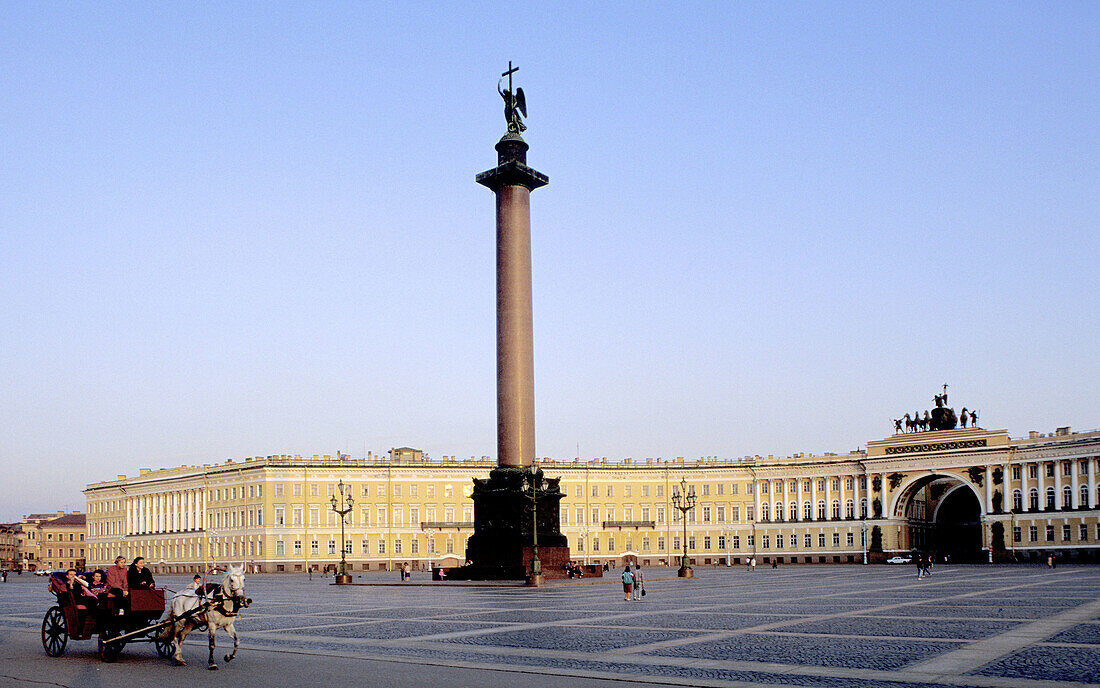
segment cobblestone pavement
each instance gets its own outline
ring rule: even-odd
[[[540,589],[429,582],[423,573],[404,586],[391,574],[367,574],[355,580],[366,585],[336,587],[316,576],[312,582],[300,575],[252,576],[246,586],[254,602],[237,626],[242,636],[241,658],[250,652],[297,653],[305,664],[338,656],[472,670],[476,669],[575,678],[577,686],[602,678],[640,684],[839,687],[876,685],[888,688],[950,686],[1025,687],[1100,685],[1100,567],[938,567],[932,577],[918,582],[911,567],[850,566],[788,566],[777,570],[699,569],[695,580],[676,579],[673,569],[648,569],[647,598],[625,603],[616,577],[553,585]],[[25,575],[0,586],[0,634],[36,632],[51,601],[43,579]],[[94,642],[73,642],[65,658],[47,661],[94,661]],[[192,664],[205,662],[205,639],[195,638],[184,649]],[[150,646],[131,646],[124,652],[150,663],[160,662]],[[185,582],[179,577],[162,577],[161,584],[173,589]]]

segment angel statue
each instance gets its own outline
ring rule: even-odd
[[[521,119],[520,115],[527,117],[526,105],[524,93],[522,88],[516,88],[514,92],[510,89],[501,89],[502,79],[498,83],[498,90],[505,103],[504,114],[509,132],[519,134],[526,130],[526,126]]]

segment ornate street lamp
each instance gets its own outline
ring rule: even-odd
[[[681,560],[681,566],[678,571],[678,577],[693,577],[693,569],[688,565],[687,518],[687,513],[695,507],[696,501],[694,486],[687,486],[686,478],[682,478],[680,486],[673,486],[672,505],[682,513],[683,529],[683,554]]]
[[[352,578],[347,572],[346,553],[347,549],[345,537],[345,517],[353,508],[354,502],[349,485],[345,496],[345,486],[341,480],[338,484],[338,488],[340,496],[339,501],[334,494],[330,499],[332,510],[340,516],[341,534],[341,541],[340,545],[341,555],[339,570],[335,583],[340,585],[349,584]]]
[[[532,547],[532,561],[531,572],[527,585],[540,586],[543,581],[541,566],[538,550],[537,521],[537,506],[538,470],[537,466],[532,464],[530,472],[524,475],[523,482],[524,496],[532,502],[532,532],[533,536]],[[530,488],[530,495],[527,496],[527,488]]]

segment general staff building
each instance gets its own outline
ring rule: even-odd
[[[542,460],[539,464],[549,478],[560,478],[562,493],[560,520],[574,559],[591,564],[637,562],[644,566],[675,565],[685,544],[694,565],[739,564],[754,556],[760,564],[871,563],[919,549],[958,561],[1030,561],[1056,553],[1064,560],[1095,561],[1100,550],[1100,484],[1100,431],[1076,433],[1067,428],[1011,439],[1005,430],[965,429],[899,433],[845,454],[660,460]],[[399,448],[377,457],[267,455],[211,465],[153,469],[86,486],[88,566],[107,566],[117,555],[146,557],[155,572],[188,572],[227,562],[246,563],[253,572],[298,572],[328,568],[340,560],[340,518],[330,506],[342,487],[355,501],[345,520],[345,554],[353,571],[390,570],[406,561],[416,568],[460,565],[473,527],[472,479],[485,477],[495,465],[489,458],[432,460],[416,449]],[[670,498],[682,482],[694,489],[698,501],[683,523]]]

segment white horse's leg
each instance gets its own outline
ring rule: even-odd
[[[215,633],[217,626],[212,617],[208,617],[209,648],[208,667],[209,670],[217,670],[219,669],[214,660],[215,638]]]
[[[235,629],[235,625],[232,621],[228,626],[225,627],[227,632],[233,638],[233,649],[231,653],[224,656],[225,662],[229,662],[234,658],[239,646],[239,639]]]
[[[176,623],[173,634],[174,650],[174,657],[176,664],[181,666],[186,664],[182,654],[182,645],[184,640],[192,628],[190,620],[185,620]]]

